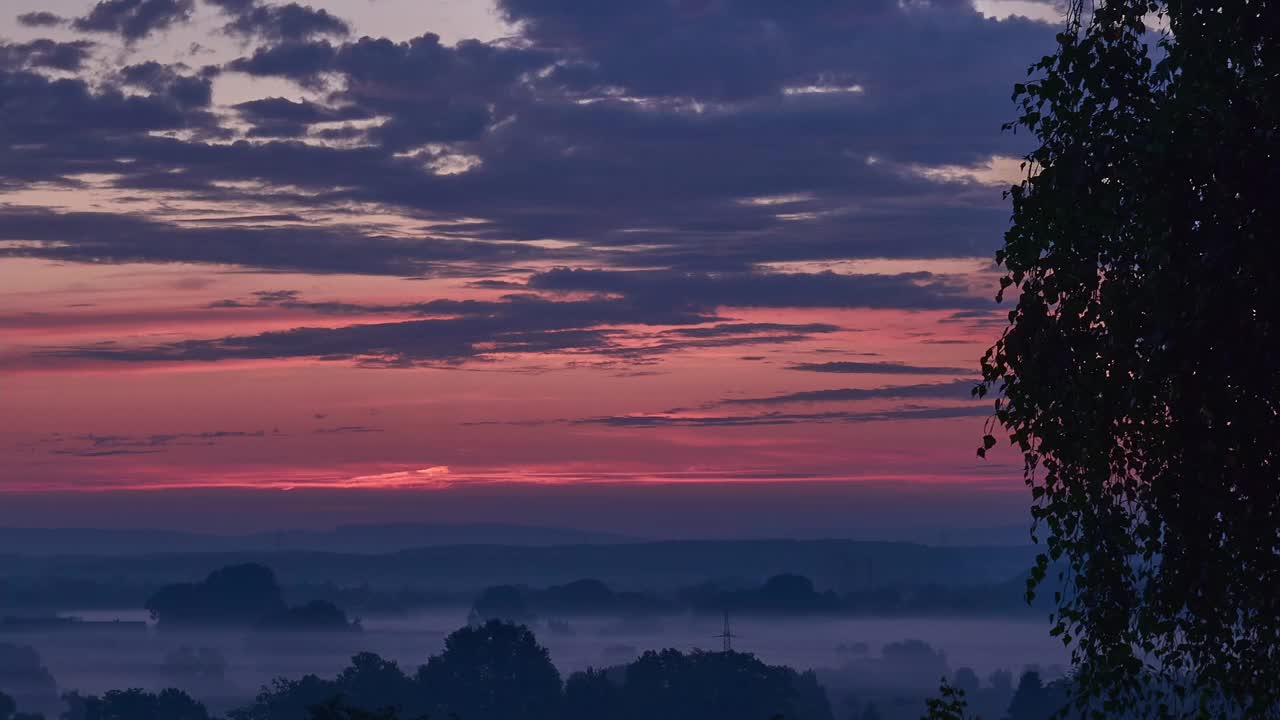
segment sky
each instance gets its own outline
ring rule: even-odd
[[[1001,193],[1020,178],[1027,138],[1000,130],[1014,116],[1010,89],[1052,45],[1058,14],[1052,4],[1016,0],[654,0],[329,0],[308,5],[254,0],[7,0],[0,24],[0,524],[237,530],[379,521],[524,522],[665,535],[785,533],[818,528],[972,527],[1025,521],[1020,458],[1007,450],[974,457],[992,407],[969,397],[981,356],[1006,323],[992,259],[1010,215]]]

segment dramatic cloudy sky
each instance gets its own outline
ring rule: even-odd
[[[1009,217],[1000,192],[1016,178],[1026,139],[999,131],[1012,114],[1010,88],[1053,43],[1053,6],[1016,0],[728,0],[329,0],[308,5],[251,0],[5,0],[0,26],[0,523],[250,526],[384,519],[524,521],[677,533],[896,524],[978,525],[1020,521],[1020,470],[1010,453],[973,457],[989,406],[967,399],[978,358],[1002,326],[990,259]]]

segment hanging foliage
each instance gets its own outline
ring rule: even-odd
[[[1015,302],[1004,334],[986,354],[977,395],[995,398],[995,413],[978,454],[994,447],[997,424],[1024,456],[1036,534],[1044,544],[1027,591],[1052,588],[1057,600],[1053,632],[1073,649],[1075,706],[1095,717],[1280,717],[1280,292],[1280,4],[1273,1],[1159,2],[1072,0],[1056,51],[1031,67],[1028,81],[1014,88],[1019,115],[1010,129],[1033,134],[1040,146],[1026,157],[1026,180],[1011,190],[1013,220],[997,259],[1004,271],[1000,293]]]

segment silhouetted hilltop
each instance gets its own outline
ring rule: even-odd
[[[384,553],[427,546],[483,545],[542,546],[588,544],[618,544],[637,540],[621,535],[562,528],[489,523],[445,524],[400,523],[396,524],[350,524],[322,530],[288,530],[237,535],[224,535],[155,530],[71,528],[0,528],[0,546],[15,554],[39,556],[64,555],[125,555],[148,554],[161,550],[168,552],[245,552],[286,550],[355,553]]]
[[[842,592],[905,584],[939,584],[968,585],[1005,581],[1028,570],[1034,550],[1020,547],[969,548],[836,540],[800,541],[785,540],[719,541],[712,540],[540,547],[494,546],[440,546],[380,554],[300,552],[268,552],[168,553],[121,557],[81,555],[45,557],[0,554],[0,577],[11,583],[30,578],[73,579],[77,582],[156,584],[197,580],[218,567],[247,563],[265,564],[294,583],[468,591],[501,584],[547,586],[592,577],[619,589],[671,590],[708,580],[737,579],[754,584],[776,575],[793,573],[810,578],[815,584]]]
[[[1032,545],[1028,523],[980,527],[947,527],[908,525],[886,528],[862,528],[800,527],[788,528],[786,532],[775,533],[776,536],[798,539],[836,539],[917,543],[938,547],[1006,546],[1011,547],[1024,547]]]
[[[445,524],[400,523],[396,524],[353,524],[339,526],[331,530],[299,530],[276,533],[262,533],[250,536],[259,545],[275,549],[300,549],[333,552],[383,553],[422,547],[468,545],[550,546],[588,544],[613,544],[639,541],[622,535],[566,528],[489,523]]]

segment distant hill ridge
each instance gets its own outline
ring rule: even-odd
[[[382,553],[368,553],[283,549],[190,552],[163,546],[141,554],[72,553],[39,555],[0,551],[0,578],[58,578],[110,583],[152,584],[195,580],[220,566],[254,562],[269,566],[289,585],[334,583],[339,586],[390,589],[406,587],[432,591],[471,591],[497,584],[551,585],[592,577],[620,589],[670,590],[709,580],[756,582],[781,573],[803,574],[825,589],[855,590],[892,585],[974,585],[1006,581],[1029,568],[1035,549],[1027,546],[933,547],[915,543],[832,540],[691,540],[526,546],[486,544],[422,546]]]
[[[69,555],[129,555],[167,553],[304,551],[362,554],[378,554],[441,546],[490,545],[521,547],[544,547],[586,545],[615,545],[652,542],[664,539],[561,527],[498,523],[369,523],[340,525],[330,529],[298,529],[240,534],[224,534],[148,529],[61,528],[26,528],[0,527],[0,554],[36,556]],[[867,542],[902,542],[940,547],[1014,547],[1030,545],[1026,526],[999,526],[983,528],[942,528],[846,529],[800,528],[792,530],[764,531],[749,537],[687,539],[735,541],[786,539],[809,540],[855,540]]]
[[[50,528],[0,528],[0,553],[39,556],[64,555],[131,555],[161,552],[166,553],[292,551],[305,551],[378,554],[423,547],[465,545],[501,545],[537,547],[592,544],[623,544],[643,540],[623,535],[564,528],[491,523],[442,524],[397,523],[393,524],[348,524],[329,529],[309,530],[296,529],[235,535],[142,529]]]

